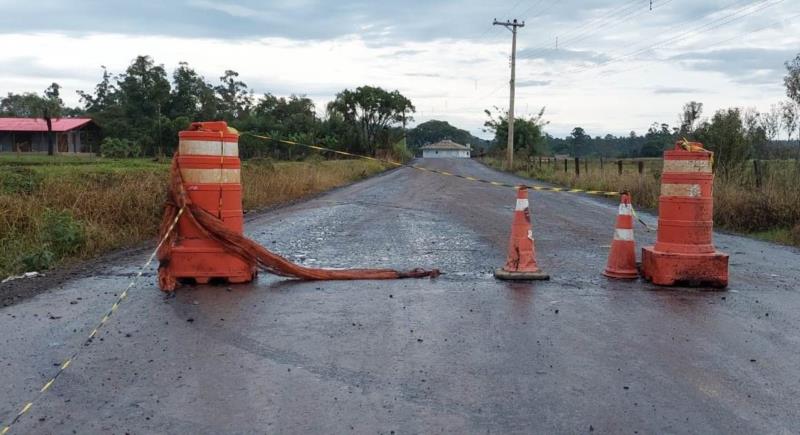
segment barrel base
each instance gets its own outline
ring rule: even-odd
[[[708,286],[716,288],[725,288],[728,284],[728,254],[720,252],[698,254],[670,253],[655,250],[653,246],[642,248],[642,274],[645,279],[657,285],[666,286]]]
[[[500,269],[496,269],[494,274],[495,278],[502,280],[522,281],[541,280],[549,280],[550,276],[547,274],[540,271],[534,272],[526,272],[508,271],[502,268],[498,268]]]
[[[159,270],[159,281],[162,291],[173,291],[177,286],[177,281],[192,280],[199,284],[206,284],[213,280],[224,280],[230,283],[243,283],[252,281],[256,275],[256,269],[254,265],[248,264],[237,256],[227,253],[224,249],[215,247],[188,247],[180,245],[173,247],[169,263]]]

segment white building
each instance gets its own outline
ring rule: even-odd
[[[448,139],[446,139],[439,142],[421,147],[423,158],[470,158],[470,148],[467,146],[461,145]]]

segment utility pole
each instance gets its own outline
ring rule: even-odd
[[[511,72],[510,85],[510,99],[508,117],[508,151],[507,164],[509,170],[513,170],[514,136],[514,111],[515,89],[515,71],[516,49],[516,44],[517,28],[524,27],[525,23],[515,19],[511,21],[499,22],[495,18],[492,25],[502,25],[512,32]]]

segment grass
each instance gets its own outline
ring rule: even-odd
[[[794,161],[760,161],[765,169],[760,188],[757,184],[752,161],[735,170],[725,177],[716,176],[714,186],[714,219],[716,227],[747,234],[772,242],[800,246],[800,189],[796,189],[800,181],[800,171]],[[563,160],[554,162],[543,161],[540,167],[538,160],[516,162],[513,172],[521,176],[540,180],[572,188],[611,191],[629,191],[636,206],[657,210],[659,197],[662,159],[642,159],[644,167],[641,175],[638,171],[638,161],[624,161],[622,175],[618,171],[616,161],[606,161],[601,165],[600,160],[590,160],[586,166],[581,162],[579,176],[575,174],[573,161],[569,161],[565,173]],[[485,158],[484,163],[498,169],[504,169],[502,160]]]
[[[0,247],[0,277],[31,270],[40,270],[81,259],[88,259],[112,250],[133,245],[152,238],[156,235],[165,195],[170,162],[147,159],[126,159],[116,160],[90,157],[28,156],[0,155]],[[372,175],[386,169],[376,162],[349,160],[297,162],[253,161],[242,163],[243,209],[252,210],[274,205],[331,189]]]

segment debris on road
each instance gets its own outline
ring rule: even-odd
[[[44,275],[39,272],[34,271],[32,272],[27,272],[23,274],[15,276],[10,276],[0,281],[0,283],[4,283],[20,279],[24,279],[36,277],[42,275]]]

